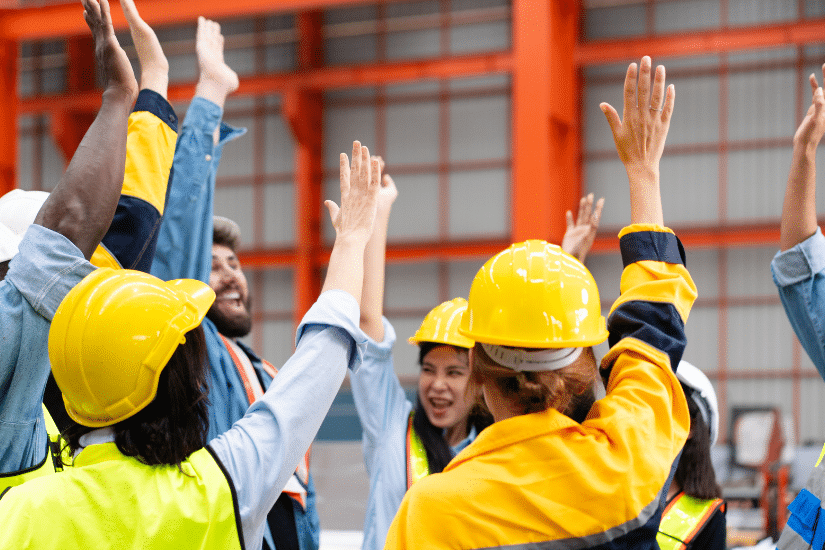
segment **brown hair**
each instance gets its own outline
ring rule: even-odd
[[[236,222],[221,216],[214,216],[213,221],[213,245],[219,245],[226,246],[234,252],[236,252],[240,241],[240,229]]]
[[[576,396],[582,395],[591,390],[597,375],[592,348],[585,349],[580,358],[572,364],[557,370],[536,372],[526,371],[516,371],[498,364],[486,353],[480,344],[476,343],[473,349],[472,372],[478,383],[494,382],[504,397],[512,402],[517,410],[524,414],[543,411],[549,408],[553,408],[572,417],[572,413],[577,407]],[[582,417],[573,420],[582,421]]]

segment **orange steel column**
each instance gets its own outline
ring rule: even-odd
[[[513,154],[512,177],[512,239],[516,241],[532,238],[542,238],[559,243],[565,231],[565,211],[574,207],[581,188],[581,166],[579,115],[580,81],[574,54],[578,40],[580,2],[568,0],[515,0],[513,4]]]
[[[0,196],[16,187],[16,161],[18,132],[17,127],[17,105],[18,101],[17,84],[17,63],[18,51],[17,42],[9,40],[0,40]]]
[[[321,92],[293,88],[283,95],[283,113],[296,140],[296,191],[295,195],[296,221],[296,260],[294,286],[294,320],[296,327],[304,314],[315,301],[320,291],[319,268],[316,262],[317,254],[321,247],[321,192],[323,180],[322,171],[322,121],[323,105]],[[301,13],[297,18],[299,40],[298,47],[298,70],[318,68],[323,65],[322,22],[322,12]]]
[[[94,44],[92,38],[85,37],[74,37],[67,39],[67,96],[95,89],[96,83]],[[75,109],[65,106],[52,111],[51,132],[56,144],[63,154],[64,162],[68,163],[94,119],[95,114],[84,109]]]

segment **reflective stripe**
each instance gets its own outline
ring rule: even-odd
[[[664,511],[660,525],[657,540],[661,550],[682,550],[688,547],[710,518],[725,502],[721,499],[699,499],[680,493],[671,502]]]
[[[300,504],[303,510],[306,511],[307,487],[309,480],[309,466],[311,451],[310,447],[299,464],[294,474],[288,481],[283,491]],[[255,379],[255,388],[247,373],[241,358],[236,353],[234,344],[224,336],[220,335],[226,348],[230,355],[242,380],[250,405],[256,401],[256,387],[263,391],[259,381]],[[264,370],[274,378],[278,370],[270,363],[262,361]]]
[[[411,411],[409,416],[406,443],[407,467],[407,490],[417,481],[430,474],[426,451],[420,438],[413,428],[413,419],[414,411]]]

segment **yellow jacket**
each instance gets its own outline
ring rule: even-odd
[[[609,375],[606,397],[596,402],[582,425],[553,409],[503,420],[487,428],[441,472],[421,479],[407,492],[388,534],[385,548],[484,548],[543,542],[533,548],[597,548],[610,542],[618,547],[655,548],[655,538],[662,507],[661,491],[687,436],[690,422],[685,396],[671,366],[677,365],[684,346],[684,324],[697,291],[683,264],[681,246],[670,230],[655,226],[631,226],[620,234],[626,267],[621,281],[621,296],[610,312],[611,350],[602,362],[602,371]]]

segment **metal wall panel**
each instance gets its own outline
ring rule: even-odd
[[[280,369],[291,356],[294,350],[294,330],[291,318],[285,320],[265,320],[259,323],[262,334],[262,357],[272,363],[275,367]]]
[[[264,169],[268,174],[279,173],[293,174],[295,169],[295,143],[291,131],[280,114],[268,115],[263,119],[264,129],[264,144],[265,148],[264,159]],[[247,137],[244,141],[248,141],[247,145],[252,148],[251,138]]]
[[[511,45],[511,33],[509,21],[505,21],[460,25],[450,27],[450,51],[455,54],[466,54],[479,52],[505,50]]]
[[[350,158],[352,150],[352,141],[356,139],[369,148],[372,153],[379,153],[376,149],[376,111],[374,106],[359,106],[339,107],[325,106],[323,126],[325,168],[333,170],[337,173],[339,165],[339,156],[343,151]]]
[[[214,213],[231,219],[239,225],[242,235],[242,247],[248,247],[252,245],[255,236],[253,225],[254,193],[252,185],[238,185],[229,187],[217,187],[215,191],[214,204]]]
[[[435,101],[414,102],[391,104],[386,107],[386,150],[384,154],[387,165],[437,163],[439,159],[439,104]]]
[[[776,220],[781,214],[782,202],[786,185],[791,158],[791,147],[729,151],[727,165],[727,189],[728,193],[727,206],[727,216],[729,220],[745,221],[760,219]]]
[[[393,347],[393,366],[397,376],[418,378],[420,368],[418,364],[418,346],[410,345],[406,340],[416,332],[426,312],[419,317],[403,316],[396,316],[389,313],[385,315],[392,324],[397,336],[396,344]]]
[[[719,296],[719,251],[714,249],[695,249],[685,246],[686,264],[689,272],[697,288],[698,296],[698,300],[705,300],[714,299]]]
[[[682,358],[704,371],[716,371],[719,367],[720,334],[719,327],[719,311],[717,307],[696,305],[692,308],[685,329],[687,344]]]
[[[730,371],[765,370],[789,370],[792,362],[792,330],[781,305],[775,305],[762,305],[732,306],[728,308],[728,334],[727,345],[728,353],[727,362]]]
[[[677,69],[672,69],[667,81],[675,86],[675,99],[674,112],[668,135],[666,147],[671,147],[688,144],[705,144],[719,141],[719,98],[720,88],[718,75],[705,75],[689,77],[679,76]],[[666,69],[671,68],[665,63]]]
[[[489,258],[480,258],[476,260],[450,262],[448,266],[448,299],[452,299],[457,297],[468,298],[470,289],[475,275]]]
[[[279,312],[291,314],[294,299],[293,292],[293,271],[290,269],[271,269],[262,272],[263,290],[261,301],[264,311],[269,312]]]
[[[450,101],[450,161],[460,161],[508,158],[510,149],[509,131],[510,123],[510,100],[507,95],[487,97],[455,98]]]
[[[510,230],[509,221],[510,204],[509,197],[509,169],[484,169],[482,170],[458,171],[451,172],[449,180],[449,235],[454,238],[477,237],[502,237],[508,235]],[[534,237],[541,238],[541,234]]]
[[[291,182],[275,183],[264,184],[264,205],[263,228],[265,242],[269,245],[275,245],[289,248],[293,245],[295,238],[295,188]]]
[[[779,248],[771,245],[771,247],[757,247],[737,248],[728,250],[727,267],[728,295],[742,297],[748,296],[755,297],[767,297],[778,300],[777,290],[771,277],[770,264],[773,257]]]
[[[394,205],[390,219],[388,234],[388,240],[392,242],[422,240],[437,240],[439,233],[439,213],[441,208],[439,198],[439,181],[437,173],[393,174],[393,179],[398,189],[399,194]],[[391,164],[388,168],[390,175],[392,171]]]
[[[440,30],[436,28],[429,28],[420,30],[404,32],[393,32],[388,34],[386,40],[386,58],[392,60],[428,58],[435,57],[440,54]]]
[[[704,30],[718,27],[720,23],[720,11],[719,0],[680,0],[676,1],[660,1],[655,4],[655,32],[660,33],[668,33],[693,30]]]
[[[50,132],[46,132],[41,137],[42,167],[42,190],[48,191],[52,191],[59,181],[65,171],[66,165],[66,161],[62,153],[57,147]]]
[[[825,385],[819,377],[807,380],[800,385],[799,392],[799,400],[801,413],[799,419],[799,442],[803,444],[821,444],[825,437]]]
[[[793,134],[795,116],[794,111],[794,101],[797,79],[795,71],[791,68],[784,68],[767,71],[736,72],[729,75],[728,127],[728,139],[733,140],[751,140],[761,138],[789,137]]]
[[[247,134],[226,144],[223,149],[221,161],[217,175],[218,179],[226,177],[234,177],[251,176],[254,172],[255,167],[254,160],[254,149],[253,137],[250,133],[255,123],[255,119],[251,116],[225,116],[224,121],[231,126],[241,128],[247,128]]]
[[[624,37],[630,37],[642,34],[646,31],[646,5],[628,5],[621,6],[587,9],[583,23],[585,40],[595,40]]]
[[[402,263],[392,263],[386,266],[385,287],[385,306],[387,310],[398,309],[421,310],[424,314],[440,302],[439,295],[439,279],[438,264],[433,262],[419,263],[404,262]]]
[[[749,25],[773,23],[795,20],[798,16],[798,0],[729,0],[728,5],[728,20],[731,25]]]
[[[660,164],[662,203],[665,224],[671,226],[689,226],[696,223],[709,224],[718,220],[718,155],[714,153],[698,153],[696,154],[684,154],[664,155]],[[629,220],[629,210],[624,220]]]

